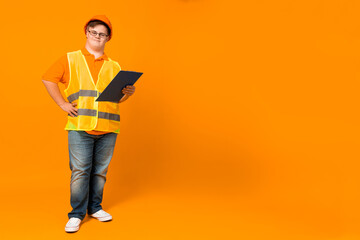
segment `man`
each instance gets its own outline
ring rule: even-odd
[[[103,210],[101,205],[108,166],[112,157],[117,135],[120,129],[119,103],[124,102],[135,92],[135,86],[128,86],[121,91],[126,95],[117,103],[109,102],[96,102],[95,100],[120,70],[120,65],[115,61],[109,58],[104,52],[105,45],[112,37],[112,26],[108,18],[104,15],[97,15],[88,20],[84,27],[87,40],[83,49],[68,53],[51,66],[43,76],[42,80],[49,94],[61,109],[68,113],[68,120],[65,128],[68,132],[68,140],[71,175],[70,190],[72,211],[68,213],[68,221],[65,227],[66,232],[78,232],[81,222],[87,213],[100,221],[110,221],[113,217]],[[68,101],[65,101],[61,94],[58,86],[59,82],[64,83],[66,88],[64,92]]]

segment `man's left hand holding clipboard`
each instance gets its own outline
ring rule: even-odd
[[[135,86],[131,85],[127,85],[126,87],[122,89],[122,93],[125,94],[120,100],[119,103],[120,103],[126,100],[132,95],[134,94],[135,90]]]

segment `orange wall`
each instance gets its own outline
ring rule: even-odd
[[[335,236],[346,231],[356,231],[360,223],[360,169],[359,156],[360,116],[358,95],[360,84],[360,2],[353,0],[346,1],[298,0],[211,1],[199,0],[107,1],[106,5],[98,7],[98,1],[65,1],[53,3],[48,1],[8,2],[2,8],[1,64],[2,88],[0,106],[2,110],[1,154],[2,163],[1,185],[11,193],[20,187],[64,186],[69,184],[70,171],[68,166],[67,135],[65,130],[66,115],[49,97],[41,81],[41,76],[54,61],[67,52],[80,49],[85,43],[83,25],[87,19],[96,14],[106,14],[114,25],[113,37],[104,51],[125,69],[145,72],[136,85],[135,95],[121,105],[121,131],[118,137],[115,154],[109,169],[109,188],[121,187],[119,195],[125,192],[130,195],[156,191],[184,195],[203,195],[224,200],[235,199],[252,211],[265,213],[277,219],[314,233]]]

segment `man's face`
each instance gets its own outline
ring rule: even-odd
[[[101,25],[97,25],[94,27],[88,27],[88,30],[86,34],[87,38],[87,42],[94,48],[100,49],[103,48],[105,44],[108,40],[109,36],[105,36],[101,37],[99,36],[104,34],[107,35],[108,35],[107,29],[105,26]],[[95,32],[97,33],[96,36],[93,36],[92,33],[96,33]]]

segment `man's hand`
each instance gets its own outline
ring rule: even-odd
[[[69,114],[73,117],[77,116],[77,109],[78,108],[74,107],[78,105],[75,103],[64,102],[63,104],[59,105],[62,109],[63,110]]]
[[[130,85],[126,86],[126,87],[122,89],[122,93],[130,96],[135,92],[135,86],[131,85]]]

